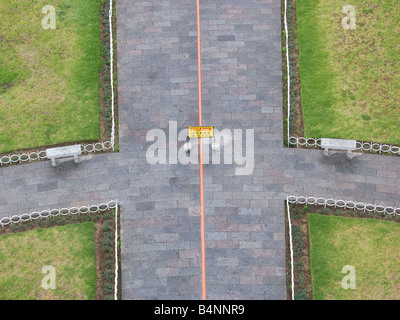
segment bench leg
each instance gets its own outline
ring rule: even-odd
[[[324,149],[324,155],[326,159],[329,155],[329,150],[328,149]]]
[[[51,158],[51,164],[53,168],[56,167],[56,162],[55,158]]]
[[[352,158],[352,155],[350,150],[348,150],[346,154],[346,158],[349,160],[353,159]]]
[[[74,162],[77,163],[78,163],[78,156],[76,155],[74,155]]]

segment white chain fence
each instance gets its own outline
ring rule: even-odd
[[[357,150],[364,152],[370,152],[382,154],[387,153],[396,155],[400,155],[400,147],[398,146],[378,143],[368,142],[363,142],[357,141]],[[313,138],[297,137],[293,136],[289,138],[289,145],[298,147],[296,148],[303,147],[308,147],[321,148],[321,138]]]
[[[361,202],[321,197],[307,196],[299,196],[291,195],[287,197],[287,201],[292,204],[296,204],[317,205],[324,206],[324,208],[331,207],[336,208],[349,209],[367,212],[380,213],[378,214],[400,215],[400,207],[396,207],[383,205],[379,204],[369,204]]]
[[[0,226],[3,227],[7,225],[14,224],[21,222],[31,221],[33,220],[53,217],[58,216],[77,215],[81,214],[96,213],[105,211],[110,209],[114,209],[118,206],[117,200],[113,200],[99,204],[91,205],[86,205],[78,207],[67,207],[63,208],[47,209],[40,211],[36,211],[19,215],[15,215],[7,217],[0,218]]]
[[[30,162],[42,160],[47,160],[46,154],[46,150],[40,150],[27,153],[22,153],[5,155],[0,157],[0,166],[5,166],[15,164],[20,164],[26,162]],[[87,154],[99,152],[103,152],[107,151],[114,150],[114,144],[110,141],[104,141],[106,142],[101,142],[86,144],[81,145],[81,149],[83,154]]]

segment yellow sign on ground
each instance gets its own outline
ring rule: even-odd
[[[188,127],[188,132],[189,138],[213,138],[214,128],[213,126],[209,127],[211,126],[205,127],[207,126],[202,126],[200,127]]]

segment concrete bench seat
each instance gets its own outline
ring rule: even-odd
[[[69,157],[73,156],[74,158],[74,162],[78,164],[78,157],[81,153],[81,145],[72,145],[70,146],[58,147],[46,149],[46,157],[51,160],[51,163],[52,167],[56,167],[56,159],[58,158]]]
[[[321,146],[324,150],[324,153],[325,157],[329,157],[329,150],[343,150],[347,151],[346,154],[347,159],[351,160],[352,156],[351,152],[357,149],[357,141],[355,140],[333,139],[325,138],[321,138]]]

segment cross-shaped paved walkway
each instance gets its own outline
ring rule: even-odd
[[[150,165],[146,160],[146,150],[153,143],[145,141],[148,130],[158,127],[168,133],[169,121],[177,121],[178,129],[198,124],[196,1],[186,0],[129,1],[119,0],[117,4],[118,24],[118,87],[120,151],[116,153],[82,156],[77,166],[72,160],[60,161],[54,170],[48,161],[0,168],[0,217],[32,211],[101,202],[117,198],[121,206],[122,281],[123,299],[201,299],[199,165]],[[398,157],[365,154],[350,161],[346,160],[344,154],[336,154],[325,160],[322,150],[287,149],[283,147],[282,124],[281,11],[280,0],[253,0],[217,1],[201,0],[201,15],[203,95],[203,125],[212,125],[219,129],[255,129],[255,167],[252,175],[236,176],[235,165],[204,165],[207,299],[286,299],[284,219],[284,201],[288,194],[321,196],[396,206],[400,207],[400,162]]]

